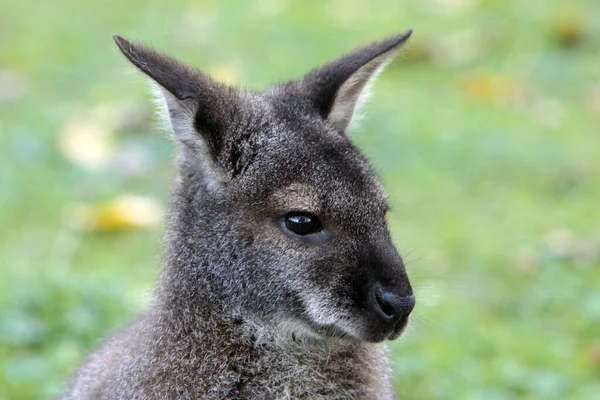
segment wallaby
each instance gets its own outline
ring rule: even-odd
[[[410,36],[409,32],[367,45],[313,70],[299,79],[275,85],[263,91],[250,91],[219,84],[203,73],[165,55],[117,36],[113,37],[123,54],[154,83],[176,143],[178,169],[163,247],[162,269],[150,309],[93,353],[76,374],[61,398],[71,399],[392,399],[393,395],[384,342],[401,336],[416,301],[402,260],[392,242],[386,223],[387,201],[385,190],[365,159],[347,138],[347,131],[366,88]]]

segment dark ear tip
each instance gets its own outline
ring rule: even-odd
[[[412,34],[413,33],[413,29],[409,29],[402,34],[398,36],[398,43],[402,43],[406,41]]]
[[[131,48],[131,45],[129,41],[118,35],[113,35],[113,38],[115,42],[121,51],[126,54],[128,53],[128,48]]]

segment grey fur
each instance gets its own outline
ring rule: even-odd
[[[401,259],[393,245],[386,226],[386,194],[366,161],[344,134],[367,83],[392,58],[411,33],[405,34],[367,45],[313,71],[298,80],[280,84],[258,93],[220,85],[200,72],[145,47],[114,37],[119,47],[131,62],[158,84],[178,148],[178,171],[163,248],[162,270],[150,308],[133,323],[105,342],[76,373],[61,398],[66,399],[145,399],[188,398],[221,399],[392,399],[384,341],[401,335],[415,300]],[[310,213],[321,220],[323,231],[307,236],[296,236],[285,228],[282,218],[291,211]],[[381,287],[392,296],[399,318],[381,314]]]

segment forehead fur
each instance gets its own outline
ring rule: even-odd
[[[312,184],[304,183],[294,183],[288,186],[278,189],[270,196],[269,204],[271,208],[276,210],[282,214],[289,211],[302,211],[314,214],[320,214],[322,210],[322,206],[318,192]]]
[[[258,202],[265,201],[284,212],[293,210],[333,214],[342,213],[341,217],[374,213],[380,216],[386,205],[386,195],[383,187],[365,159],[348,138],[329,126],[321,118],[313,117],[284,100],[266,97],[254,102],[253,109],[261,108],[259,113],[250,112],[236,117],[240,119],[235,125],[247,133],[245,151],[252,159],[242,173],[232,183],[240,194],[254,198]],[[249,129],[249,127],[258,127],[261,129]]]

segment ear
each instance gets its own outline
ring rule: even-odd
[[[237,93],[233,89],[215,82],[203,73],[184,64],[175,59],[139,44],[134,44],[118,36],[113,36],[116,44],[129,61],[148,76],[155,84],[158,100],[163,106],[166,119],[170,121],[175,136],[184,146],[188,150],[195,154],[201,153],[209,164],[210,169],[221,179],[224,171],[219,171],[218,160],[224,140],[223,136],[231,117],[233,108],[238,101]]]
[[[410,36],[413,30],[408,30],[403,34],[370,44],[355,50],[321,67],[314,69],[303,77],[300,84],[309,98],[312,106],[339,132],[344,133],[352,120],[357,106],[366,95],[368,86],[372,83],[379,72],[397,55],[398,51]]]

